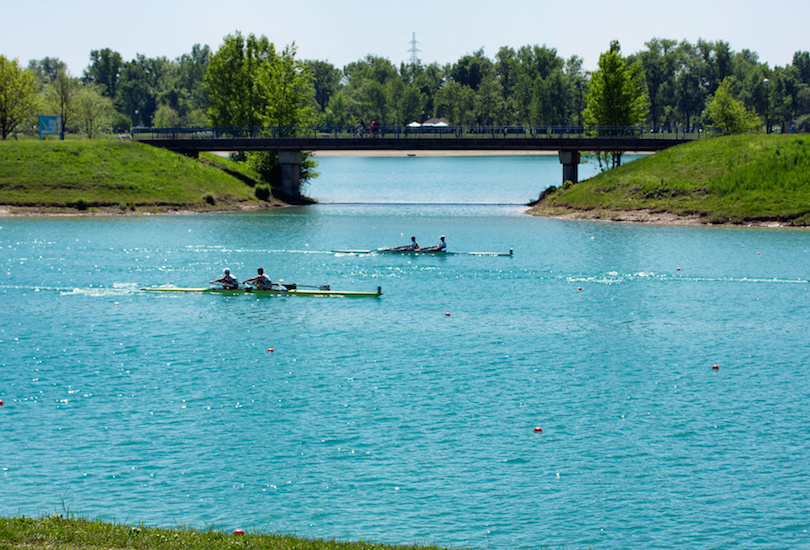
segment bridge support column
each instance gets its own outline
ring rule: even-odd
[[[302,162],[302,152],[298,151],[279,151],[278,156],[279,163],[281,167],[281,190],[287,197],[301,198],[300,179],[300,166]]]
[[[580,160],[580,152],[571,150],[561,150],[559,153],[559,158],[560,162],[563,166],[562,181],[570,181],[573,183],[578,183],[578,167]]]

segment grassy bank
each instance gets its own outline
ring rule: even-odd
[[[226,159],[213,159],[203,162],[167,151],[128,141],[4,141],[0,142],[0,204],[11,211],[64,212],[90,211],[137,212],[242,210],[282,204],[276,201],[264,201],[257,199],[251,186],[253,174],[242,173]]]
[[[755,135],[751,136],[734,136],[702,140],[679,146],[637,160],[564,189],[560,189],[544,197],[529,213],[538,215],[563,216],[623,221],[688,220],[703,223],[810,225],[810,135]]]
[[[362,542],[341,542],[330,540],[300,538],[288,535],[252,533],[248,530],[242,535],[211,530],[201,531],[190,529],[162,529],[140,526],[135,527],[126,525],[79,519],[63,519],[57,516],[49,518],[36,519],[24,518],[0,518],[0,548],[21,549],[72,550],[97,549],[111,550],[118,549],[171,550],[210,550],[239,548],[261,550],[368,550],[372,549],[387,550],[403,550],[407,549],[442,550],[438,547],[422,545],[394,546]]]

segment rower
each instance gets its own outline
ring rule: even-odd
[[[438,245],[425,249],[426,251],[433,252],[442,252],[446,251],[446,247],[445,236],[441,234],[440,238],[440,242]]]
[[[224,275],[219,279],[210,282],[210,284],[221,284],[224,289],[238,289],[239,285],[238,281],[235,277],[231,275],[230,270],[226,268],[224,271]]]
[[[273,284],[271,280],[268,275],[264,273],[263,268],[259,267],[258,270],[258,275],[242,282],[242,284],[250,284],[261,290],[268,290],[272,289]]]
[[[411,243],[409,244],[394,248],[393,250],[403,251],[412,250],[419,250],[420,248],[415,238],[415,236],[411,236]]]

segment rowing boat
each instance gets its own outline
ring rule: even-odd
[[[376,292],[354,291],[345,291],[326,289],[306,289],[298,288],[285,290],[281,289],[265,289],[243,288],[234,289],[214,288],[189,288],[167,287],[155,287],[151,288],[143,288],[142,291],[155,292],[182,292],[203,293],[224,294],[229,295],[244,294],[269,295],[323,296],[358,297],[378,297],[382,295],[381,287],[377,287]]]
[[[513,256],[513,249],[510,248],[509,252],[469,252],[457,251],[439,250],[419,249],[415,250],[409,249],[402,250],[393,248],[379,248],[374,250],[360,250],[356,249],[336,250],[332,250],[331,253],[350,254],[394,254],[417,255],[433,255],[437,256],[454,255],[491,256]]]

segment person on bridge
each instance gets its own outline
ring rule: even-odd
[[[243,285],[248,283],[254,286],[258,289],[263,290],[268,290],[272,289],[273,284],[271,280],[268,275],[264,273],[263,268],[259,267],[258,270],[258,275],[255,277],[246,280],[242,282]]]
[[[445,236],[441,234],[440,238],[440,242],[438,245],[423,249],[429,252],[442,252],[446,251],[446,247]]]
[[[220,284],[225,289],[238,289],[239,285],[238,281],[232,274],[231,276],[230,270],[226,268],[224,271],[224,276],[214,281],[210,281],[210,284]]]

